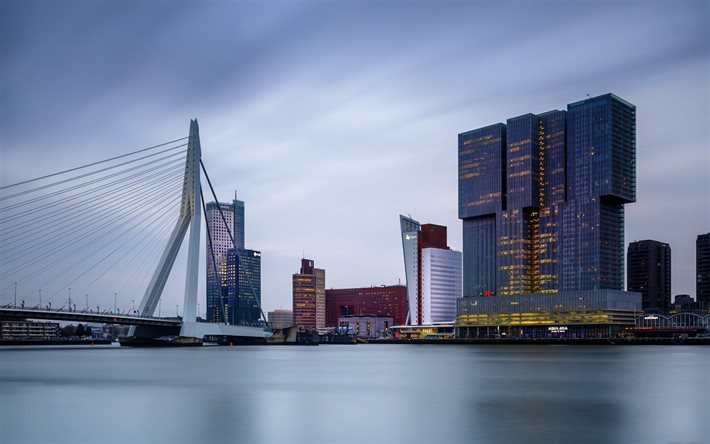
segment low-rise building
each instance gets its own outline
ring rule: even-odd
[[[386,335],[393,324],[393,318],[389,317],[372,315],[373,316],[346,316],[338,318],[338,328],[341,333],[348,333],[360,337],[373,339]]]
[[[484,297],[469,297],[460,299],[457,307],[456,338],[505,337],[541,338],[550,337],[571,337],[575,338],[608,337],[618,335],[625,327],[634,327],[636,318],[642,314],[641,294],[616,290],[594,290],[539,294],[530,294]]]
[[[273,329],[281,329],[293,326],[294,322],[293,311],[289,310],[277,309],[278,310],[271,311],[267,313],[269,323]]]
[[[371,315],[391,317],[395,325],[404,324],[407,316],[407,298],[406,287],[402,285],[387,285],[369,287],[334,289],[326,290],[326,327],[338,327],[339,317]]]
[[[0,321],[0,339],[5,340],[32,339],[50,339],[60,337],[60,327],[59,323],[51,322],[39,322],[24,320],[19,321],[14,320],[10,321]]]

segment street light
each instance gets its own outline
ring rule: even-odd
[[[18,307],[17,306],[17,282],[14,282],[14,308]]]

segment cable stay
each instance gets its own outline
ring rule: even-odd
[[[252,298],[256,303],[261,316],[265,323],[268,323],[267,319],[263,311],[259,300],[257,296],[250,276],[246,273],[247,281],[252,293]],[[215,202],[219,203],[219,202],[202,160],[200,160],[200,165],[204,174]],[[220,205],[217,205],[218,210],[225,227],[229,226]],[[233,248],[237,249],[234,237],[230,229],[227,227],[227,232],[229,235]],[[241,268],[243,266],[242,259],[238,253],[236,256]],[[207,213],[205,207],[205,213],[205,217]],[[213,262],[214,260],[214,253],[213,255]]]

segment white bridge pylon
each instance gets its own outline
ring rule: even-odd
[[[200,231],[202,210],[200,172],[201,151],[198,120],[193,118],[190,123],[180,213],[179,217],[139,306],[139,314],[144,317],[153,316],[174,263],[188,229],[190,230],[188,248],[188,252],[183,309],[183,320],[179,336],[201,338],[207,335],[262,337],[268,337],[272,334],[261,328],[239,326],[222,324],[197,322],[197,293],[199,269]],[[136,326],[129,329],[129,336],[136,336]]]

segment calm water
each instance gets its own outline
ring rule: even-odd
[[[89,442],[340,443],[514,443],[585,442],[596,443],[710,443],[710,346],[533,346],[332,345],[315,347],[205,347],[197,349],[66,348],[0,349],[0,443]]]

